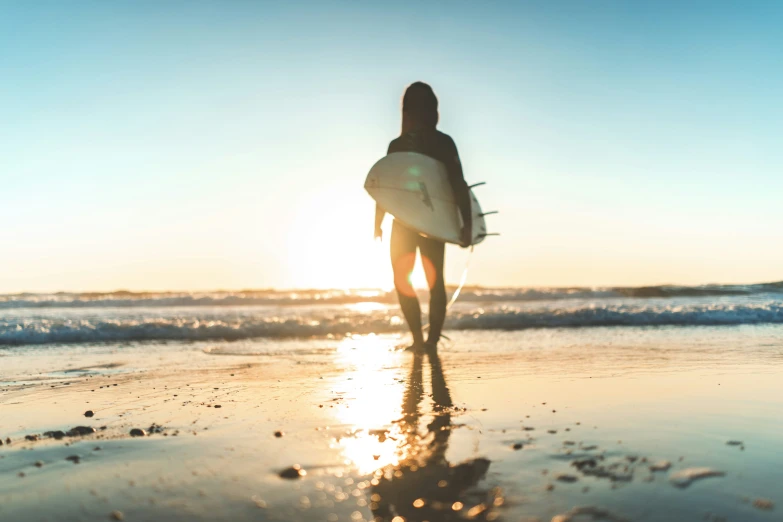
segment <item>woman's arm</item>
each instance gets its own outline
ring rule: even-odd
[[[375,221],[375,226],[374,239],[382,239],[382,232],[381,225],[386,213],[380,205],[376,204]]]
[[[376,203],[375,221],[374,236],[375,239],[382,239],[382,231],[381,226],[386,213],[382,207]],[[397,151],[396,145],[397,140],[393,140],[389,145],[387,149],[387,155]]]

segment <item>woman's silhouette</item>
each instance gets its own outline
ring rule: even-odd
[[[435,351],[445,320],[447,301],[443,272],[445,255],[445,243],[422,235],[394,220],[390,243],[395,286],[403,313],[413,336],[413,351]],[[414,82],[404,92],[402,107],[402,134],[388,145],[388,154],[399,152],[416,152],[432,157],[445,165],[449,181],[459,207],[463,223],[461,246],[466,247],[472,243],[472,214],[469,187],[465,181],[456,145],[450,136],[436,129],[439,118],[437,98],[430,86],[422,82]],[[430,306],[429,310],[430,326],[426,345],[423,337],[420,305],[409,278],[414,267],[417,248],[420,253],[430,292]],[[384,209],[377,205],[375,223],[375,238],[381,238],[381,224],[385,215]]]

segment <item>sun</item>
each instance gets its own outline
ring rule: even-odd
[[[288,278],[296,287],[306,288],[355,289],[367,288],[389,291],[395,287],[390,257],[389,246],[393,218],[387,215],[382,226],[383,238],[381,242],[373,239],[373,224],[375,204],[369,197],[345,199],[337,189],[324,189],[303,196],[298,203],[297,218],[289,226],[287,250],[286,254]],[[415,289],[427,289],[427,281],[418,255],[409,280]]]
[[[388,242],[379,243],[373,240],[374,203],[368,198],[341,198],[339,191],[321,191],[303,194],[297,205],[297,218],[288,225],[288,237],[286,259],[287,280],[299,288],[326,288],[337,289],[368,288],[388,290],[393,286],[388,250]]]

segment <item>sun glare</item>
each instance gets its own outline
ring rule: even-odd
[[[326,189],[303,196],[298,205],[300,211],[296,214],[300,217],[290,225],[288,251],[286,256],[289,278],[295,286],[314,288],[371,288],[389,291],[395,287],[389,254],[389,242],[392,220],[388,215],[383,224],[383,240],[379,242],[372,239],[372,224],[374,208],[372,201],[363,199],[347,200],[336,190]],[[427,289],[427,283],[421,261],[418,256],[409,280],[415,289]]]
[[[388,253],[388,242],[381,244],[372,239],[373,206],[370,199],[346,199],[337,189],[322,189],[302,195],[298,203],[297,219],[290,224],[288,251],[286,256],[289,279],[294,286],[316,288],[374,288],[388,290],[393,284]]]
[[[428,289],[428,285],[427,280],[420,256],[417,256],[416,263],[412,272],[409,277],[409,281],[414,289]]]
[[[392,424],[401,417],[401,406],[404,388],[399,370],[401,354],[393,349],[398,339],[392,336],[369,336],[349,338],[342,341],[338,349],[338,361],[345,365],[347,372],[335,383],[332,391],[338,396],[349,399],[336,405],[335,414],[340,425],[345,425],[351,434],[340,438],[339,445],[346,459],[362,473],[369,473],[388,464],[396,464],[399,457],[398,445],[399,435],[398,427]]]

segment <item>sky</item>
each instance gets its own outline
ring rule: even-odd
[[[493,286],[587,286],[756,282],[783,280],[783,146],[783,38],[783,2],[660,1],[446,2],[82,1],[0,2],[0,292],[372,287],[391,286],[387,244],[372,240],[374,203],[362,188],[366,173],[400,131],[400,99],[406,84],[419,80],[432,84],[440,101],[440,129],[455,138],[468,182],[488,182],[476,192],[485,210],[501,211],[488,219],[491,231],[501,233],[478,246],[472,256],[454,246],[447,250],[447,282],[456,282],[469,261],[469,284]]]

